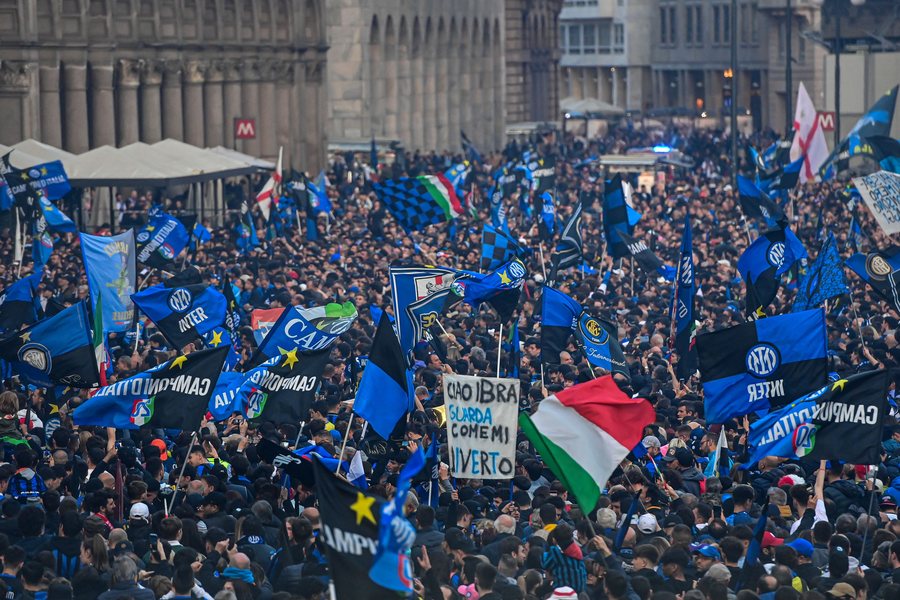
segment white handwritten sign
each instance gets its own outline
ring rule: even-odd
[[[443,379],[443,389],[447,412],[447,426],[451,474],[460,478],[489,479],[511,479],[514,475],[516,439],[520,384],[516,379],[487,378],[458,375],[445,375]]]
[[[877,222],[886,234],[891,235],[900,232],[900,175],[885,171],[880,171],[863,177],[854,178],[853,182],[866,204],[873,214]]]

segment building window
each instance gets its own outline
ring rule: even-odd
[[[567,53],[567,27],[564,25],[560,25],[559,30],[559,34],[560,48],[563,54]]]
[[[804,36],[799,36],[798,41],[798,60],[801,64],[806,62],[806,40]]]
[[[664,45],[668,44],[668,8],[664,7],[659,8],[660,19],[659,17],[660,31],[660,44]]]
[[[723,5],[722,8],[723,24],[722,29],[723,33],[722,40],[723,44],[730,44],[732,35],[731,26],[731,9],[730,5]]]
[[[751,43],[757,45],[759,42],[758,19],[757,20],[758,6],[755,2],[750,5],[750,21]]]
[[[721,43],[722,39],[721,30],[721,6],[713,6],[713,43],[717,45]]]
[[[581,54],[581,29],[580,25],[569,25],[568,46],[568,50],[570,54]]]
[[[670,29],[669,41],[670,45],[675,45],[677,42],[677,26],[676,11],[676,7],[669,7],[669,31]]]
[[[597,25],[592,23],[590,24],[584,24],[583,27],[582,39],[583,43],[583,54],[597,54]]]
[[[698,5],[694,7],[695,21],[695,41],[697,45],[702,45],[704,40],[703,39],[703,5]]]
[[[613,32],[614,36],[613,41],[613,53],[620,54],[624,53],[625,39],[625,35],[624,24],[618,23],[613,24]]]
[[[748,11],[749,6],[743,3],[740,7],[739,17],[740,19],[739,29],[740,27],[740,43],[744,45],[748,44],[749,40],[749,32],[748,28],[749,24]]]
[[[685,21],[686,29],[685,43],[689,46],[694,44],[694,30],[693,7],[689,6],[686,9],[686,17]]]
[[[779,22],[778,29],[778,56],[783,59],[785,57],[786,47],[785,41],[786,37],[786,27],[783,22]]]

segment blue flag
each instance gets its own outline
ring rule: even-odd
[[[94,351],[92,329],[85,302],[79,302],[53,316],[38,322],[0,341],[0,358],[11,363],[13,370],[29,383],[43,387],[48,387],[59,384],[74,387],[94,387],[100,382]]]
[[[241,216],[236,226],[235,231],[237,236],[236,243],[242,254],[247,254],[251,250],[259,246],[259,240],[254,220],[248,204],[245,200],[241,207]]]
[[[775,299],[782,275],[789,270],[794,263],[809,256],[800,241],[788,227],[768,231],[753,242],[744,252],[738,260],[738,270],[747,285],[747,298],[745,309],[747,316],[765,317],[764,309]]]
[[[29,325],[37,319],[37,305],[35,294],[41,281],[43,271],[41,266],[36,266],[35,272],[13,283],[0,293],[0,333],[11,330],[18,330],[21,325]]]
[[[180,254],[188,244],[190,235],[184,225],[176,218],[164,212],[159,212],[136,236],[136,240],[138,253],[137,260],[147,265],[158,268],[163,268]]]
[[[64,232],[73,233],[77,231],[76,224],[43,195],[39,199],[39,214],[32,224],[33,237],[32,242],[33,260],[38,264],[46,264],[52,252],[55,240],[51,233],[56,232]]]
[[[407,266],[391,265],[389,272],[391,284],[392,302],[397,332],[404,355],[408,355],[420,340],[417,336],[417,331],[424,329],[427,325],[413,322],[414,317],[406,309],[415,304],[428,298],[435,300],[447,298],[451,291],[451,284],[455,281],[456,273],[453,269],[441,267]]]
[[[444,172],[444,177],[450,182],[459,198],[463,198],[465,194],[464,186],[469,172],[469,165],[468,161],[463,161],[465,162],[454,165],[449,169]]]
[[[96,307],[98,295],[102,295],[102,315],[103,329],[105,333],[128,331],[131,327],[134,311],[134,305],[130,295],[134,293],[136,281],[136,258],[134,232],[131,230],[115,236],[97,236],[81,233],[80,237],[83,260],[91,294],[92,309]]]
[[[76,224],[46,197],[41,196],[40,207],[49,229],[54,232],[65,233],[74,233],[78,230]]]
[[[342,334],[350,328],[358,315],[356,308],[351,302],[342,304],[332,303],[322,306],[307,308],[299,306],[292,306],[284,310],[259,346],[256,353],[251,361],[251,365],[256,366],[271,358],[279,356],[293,349],[304,351],[320,350],[328,347]]]
[[[452,286],[457,294],[462,287],[463,301],[477,309],[483,303],[489,303],[498,313],[502,322],[508,322],[517,305],[527,272],[523,262],[517,258],[514,258],[487,275],[475,275],[459,280]]]
[[[227,305],[224,295],[213,287],[203,284],[178,285],[169,280],[132,295],[132,299],[137,307],[152,320],[174,348],[180,349],[217,328],[221,328],[225,322]]]
[[[51,200],[57,200],[63,197],[72,190],[65,169],[60,161],[52,161],[30,167],[22,171],[22,177],[32,189],[40,195],[44,195]],[[14,201],[13,190],[9,187],[3,177],[0,177],[0,210],[9,210],[13,205]]]
[[[614,258],[622,258],[630,255],[626,244],[619,234],[621,232],[631,235],[641,215],[627,204],[624,193],[620,175],[616,174],[613,179],[606,182],[603,206],[604,231],[607,244],[607,253]]]
[[[583,310],[582,305],[564,293],[549,286],[543,286],[541,300],[541,359],[543,364],[559,364],[559,353],[565,349]]]
[[[323,213],[330,214],[333,208],[330,200],[327,194],[328,181],[324,170],[321,170],[315,182],[310,181],[307,183],[310,202],[314,215]]]
[[[230,349],[226,357],[223,369],[226,371],[232,371],[240,361],[241,357],[238,347],[234,344],[234,340],[230,331],[227,327],[217,326],[201,334],[205,346],[209,348],[217,348],[224,345]]]
[[[540,225],[541,235],[543,239],[547,240],[551,239],[555,231],[556,210],[553,196],[548,190],[539,195],[542,202],[541,207],[541,220]]]
[[[379,528],[379,540],[373,564],[369,572],[370,579],[383,587],[400,592],[413,592],[412,571],[408,555],[416,536],[416,529],[405,516],[404,509],[406,499],[413,477],[425,466],[425,457],[420,447],[411,457],[400,473],[395,494],[392,500],[383,505]]]
[[[618,333],[615,325],[604,320],[592,316],[585,311],[580,315],[577,331],[577,336],[588,360],[591,365],[602,368],[612,373],[620,373],[630,380],[631,374],[622,349],[617,337]]]
[[[384,439],[388,438],[400,419],[410,410],[412,399],[412,374],[407,368],[407,358],[389,321],[383,313],[373,339],[371,351],[357,391],[353,409],[355,413],[368,421],[374,431]]]
[[[193,231],[193,236],[198,242],[202,243],[206,243],[210,241],[212,237],[210,232],[201,222],[196,222]]]
[[[694,299],[696,292],[692,246],[692,232],[690,220],[690,216],[686,214],[674,298],[674,316],[676,323],[675,348],[678,354],[677,375],[681,380],[686,380],[696,372],[698,361],[695,346],[696,322],[694,315]]]
[[[849,293],[844,277],[842,261],[837,248],[837,244],[833,234],[829,232],[828,236],[823,243],[816,259],[809,267],[805,275],[800,278],[797,294],[792,308],[792,312],[807,310],[818,306],[830,298],[844,294]]]
[[[220,421],[228,419],[234,412],[242,412],[242,407],[241,398],[237,393],[246,374],[233,372],[223,372],[219,376],[208,404],[208,410],[212,415],[214,421]]]
[[[827,339],[824,312],[818,309],[752,321],[729,328],[697,336],[697,347],[705,401],[706,423],[724,423],[729,419],[756,411],[780,407],[824,385],[827,374]]]
[[[480,265],[481,271],[492,271],[515,257],[523,258],[527,253],[510,234],[485,223],[482,233],[481,261]]]

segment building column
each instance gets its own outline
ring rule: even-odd
[[[494,63],[494,123],[493,148],[500,150],[505,146],[506,136],[506,115],[505,111],[506,103],[506,79],[505,68],[503,62],[503,53],[500,39],[495,39],[493,48],[492,59]]]
[[[224,146],[231,149],[237,149],[238,142],[235,138],[235,119],[242,117],[242,102],[240,61],[228,60],[223,63],[223,74],[224,80],[223,89],[224,111]]]
[[[38,78],[38,72],[34,64],[26,62],[0,60],[0,112],[3,116],[0,122],[0,142],[7,144],[14,144],[26,138],[36,136],[39,126],[36,113],[39,109]]]
[[[113,67],[109,65],[91,66],[91,85],[92,89],[91,100],[92,114],[91,143],[94,148],[105,145],[115,146],[116,142],[115,129],[115,113],[113,89]]]
[[[242,63],[241,97],[242,111],[240,118],[253,119],[257,126],[255,138],[242,140],[241,151],[256,157],[260,156],[259,123],[259,63],[254,60],[247,60]]]
[[[89,148],[88,117],[86,85],[87,79],[87,67],[83,65],[65,65],[63,72],[63,79],[65,91],[65,103],[64,138],[65,150],[77,154],[85,153]]]
[[[60,72],[58,66],[40,66],[39,71],[40,101],[40,139],[44,142],[58,148],[62,148],[62,132],[61,127],[62,121],[60,101]]]
[[[294,80],[293,61],[285,60],[275,62],[275,132],[277,145],[284,150],[284,165],[289,165],[298,168],[302,167],[292,145],[291,109],[291,90]]]
[[[163,137],[175,139],[181,141],[184,135],[184,119],[183,112],[181,75],[183,70],[183,66],[180,60],[171,60],[167,59],[164,63],[164,72],[162,96],[163,102]]]
[[[319,89],[322,85],[324,64],[314,58],[302,63],[303,80],[300,87],[301,101],[307,125],[301,129],[301,137],[304,149],[304,169],[310,173],[316,173],[321,166],[320,149],[321,143],[318,123],[322,116],[322,108],[319,102]]]
[[[210,148],[224,145],[224,129],[232,125],[224,121],[223,91],[224,69],[224,62],[216,60],[207,64],[204,73],[203,99],[204,107],[203,113],[204,119],[204,129],[205,145]]]
[[[424,68],[423,113],[424,139],[423,144],[426,151],[437,149],[438,135],[437,108],[437,81],[436,72],[437,54],[435,37],[437,32],[432,32],[432,39],[429,45],[424,48]]]
[[[260,65],[259,105],[260,109],[257,127],[257,133],[259,138],[262,157],[275,160],[278,155],[278,143],[276,137],[275,83],[275,73],[276,65],[274,61],[266,61]]]
[[[474,132],[472,126],[473,102],[475,101],[472,95],[472,79],[473,61],[471,56],[466,51],[468,46],[462,45],[463,54],[460,63],[460,127],[467,135],[470,139],[474,139]]]
[[[424,101],[423,97],[424,91],[424,71],[421,45],[416,51],[412,63],[412,109],[410,112],[411,123],[410,152],[424,148],[424,130],[426,126],[424,122]]]
[[[494,79],[493,62],[490,56],[490,44],[482,49],[481,67],[482,73],[482,113],[485,117],[482,123],[482,147],[486,150],[491,150],[495,149],[493,142],[494,118]]]
[[[412,103],[412,87],[410,75],[410,48],[408,35],[406,40],[398,44],[397,53],[398,76],[397,78],[398,100],[397,133],[397,138],[405,145],[410,144],[410,134],[411,126],[410,115]]]
[[[384,98],[383,111],[384,135],[392,138],[397,137],[399,116],[398,112],[398,77],[397,40],[395,38],[385,45],[385,61],[380,65],[383,79]]]
[[[203,88],[205,65],[198,61],[185,61],[183,73],[182,107],[184,134],[184,141],[198,147],[204,147],[204,117]]]
[[[448,45],[448,76],[447,80],[448,84],[447,90],[448,100],[447,106],[448,120],[448,149],[453,152],[457,152],[460,147],[460,135],[459,133],[461,125],[460,116],[461,105],[460,91],[458,83],[460,79],[459,73],[460,69],[460,63],[457,51],[454,46],[455,40],[452,40]]]
[[[446,150],[450,148],[450,141],[452,134],[449,128],[448,116],[449,106],[447,95],[448,91],[448,85],[449,67],[447,54],[448,46],[444,43],[439,49],[437,59],[437,76],[435,80],[435,92],[436,96],[435,109],[435,122],[437,130],[437,134],[436,138],[438,150]]]
[[[163,65],[161,61],[155,60],[141,61],[141,97],[140,118],[141,132],[140,139],[146,143],[151,144],[162,140],[161,86],[163,75]]]
[[[118,61],[117,112],[116,110],[118,137],[119,145],[122,146],[137,142],[140,138],[140,124],[138,110],[138,88],[140,83],[141,66],[139,60],[123,59]]]

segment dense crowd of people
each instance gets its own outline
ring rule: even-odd
[[[648,133],[623,126],[598,139],[534,139],[534,150],[557,157],[556,200],[559,223],[582,201],[585,267],[549,274],[553,243],[542,242],[532,201],[523,191],[506,200],[510,230],[531,253],[525,260],[528,274],[515,317],[521,337],[522,410],[532,410],[548,395],[592,378],[583,350],[573,343],[558,356],[540,356],[540,303],[542,283],[553,277],[559,289],[617,325],[631,377],[616,376],[620,389],[653,405],[657,420],[644,431],[645,457],[630,456],[610,480],[597,507],[580,507],[524,436],[520,434],[513,480],[461,480],[449,471],[442,419],[442,374],[497,376],[497,355],[511,352],[498,338],[499,321],[492,309],[457,305],[441,318],[448,358],[444,362],[424,342],[415,348],[415,410],[395,439],[382,440],[351,413],[362,358],[368,355],[376,327],[370,308],[390,310],[389,264],[401,260],[477,271],[483,223],[490,222],[488,191],[495,166],[526,149],[518,143],[476,165],[466,193],[473,212],[408,236],[373,192],[362,157],[336,155],[329,164],[331,215],[320,215],[315,242],[288,219],[273,237],[257,213],[260,246],[245,252],[237,247],[233,223],[213,231],[212,239],[179,259],[197,267],[208,284],[235,286],[242,314],[241,357],[248,361],[257,343],[248,322],[253,309],[352,301],[360,317],[334,345],[317,402],[302,423],[249,422],[236,415],[223,422],[204,422],[200,432],[82,428],[72,425],[71,411],[88,396],[79,390],[34,388],[9,379],[0,397],[0,436],[4,441],[0,480],[0,588],[8,600],[168,599],[273,600],[328,598],[329,571],[315,486],[284,487],[255,447],[264,438],[301,453],[310,446],[334,458],[364,451],[369,493],[389,498],[395,493],[399,470],[416,449],[442,444],[436,493],[430,493],[427,475],[416,480],[405,509],[417,532],[412,551],[416,597],[431,600],[460,599],[752,600],[900,598],[900,427],[893,419],[885,434],[881,464],[872,466],[768,458],[746,468],[748,419],[725,423],[731,469],[707,468],[720,428],[705,422],[700,377],[678,381],[671,342],[673,284],[605,253],[601,209],[606,171],[585,158],[672,139],[673,131]],[[732,185],[727,138],[716,132],[678,131],[676,145],[695,162],[692,168],[668,167],[655,187],[637,186],[631,202],[642,217],[633,233],[669,265],[677,262],[685,213],[692,222],[699,329],[708,332],[744,322],[745,292],[735,263],[763,226],[743,217]],[[836,299],[827,306],[829,369],[841,376],[873,368],[897,369],[899,316],[851,276],[852,295]],[[843,258],[861,243],[847,235],[852,217],[860,220],[863,251],[890,245],[844,181],[804,184],[791,191],[787,211],[791,227],[814,258],[826,230],[835,234]],[[76,235],[57,244],[39,286],[40,303],[71,304],[89,295]],[[173,349],[148,321],[140,334],[110,337],[115,382],[201,346]],[[462,160],[456,155],[414,153],[379,168],[380,177],[437,173]],[[177,200],[138,191],[117,203],[118,225],[141,227],[151,203],[160,198],[174,211]],[[5,287],[31,271],[14,267],[14,238],[7,229],[0,240],[0,279]],[[797,280],[786,277],[769,314],[789,312]],[[759,560],[749,558],[756,523],[764,513],[768,519]],[[773,137],[759,134],[747,142],[763,148]],[[153,271],[143,285],[161,282],[164,274]]]

